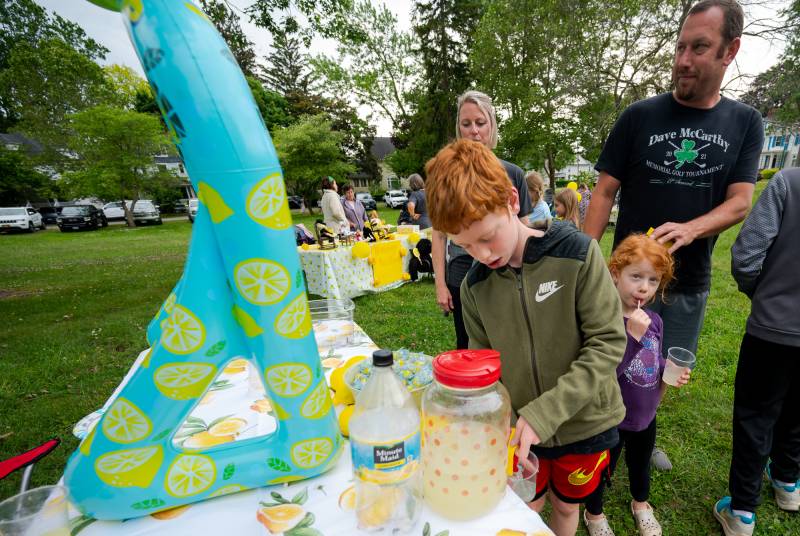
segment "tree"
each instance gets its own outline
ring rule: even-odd
[[[70,171],[64,174],[67,187],[74,195],[92,195],[107,199],[129,199],[135,202],[131,207],[125,207],[125,214],[128,226],[134,226],[132,212],[136,200],[166,184],[179,184],[175,176],[156,167],[152,157],[166,150],[171,146],[158,118],[151,114],[113,108],[106,105],[99,105],[69,116],[70,134],[68,140],[68,149],[77,157],[70,160]]]
[[[397,30],[397,19],[384,5],[377,8],[366,0],[356,1],[350,22],[358,28],[362,36],[357,40],[343,40],[339,42],[337,58],[320,55],[310,61],[319,77],[324,78],[326,82],[325,93],[335,95],[349,95],[355,98],[357,104],[378,108],[381,114],[390,120],[395,130],[409,111],[408,98],[413,85],[417,82],[418,65],[413,54],[414,41],[411,35]]]
[[[109,103],[121,108],[131,110],[136,110],[139,103],[149,98],[155,103],[149,83],[135,72],[132,68],[118,64],[114,64],[109,66],[103,67],[103,71],[110,87],[110,96]]]
[[[253,42],[249,40],[241,28],[238,15],[226,4],[218,0],[201,0],[202,9],[215,26],[227,44],[241,69],[246,76],[255,77],[257,69],[256,56],[253,46]]]
[[[9,150],[0,145],[0,206],[14,206],[24,205],[29,201],[50,196],[52,189],[51,180],[45,175],[34,168],[22,151]]]
[[[279,93],[265,88],[261,82],[255,78],[248,76],[247,81],[263,120],[269,131],[273,132],[276,127],[285,127],[292,123],[295,119],[291,114],[291,108],[289,103],[285,97]]]
[[[457,97],[471,86],[473,78],[469,63],[469,54],[473,47],[473,37],[476,27],[482,16],[486,2],[479,0],[421,0],[416,2],[414,10],[414,29],[423,75],[423,82],[411,96],[412,108],[411,115],[403,118],[400,128],[393,133],[393,143],[399,149],[389,157],[390,166],[398,173],[422,172],[425,162],[455,135]]]
[[[253,23],[264,28],[273,35],[283,32],[300,35],[306,46],[310,46],[312,35],[317,34],[327,38],[342,37],[346,39],[357,39],[359,31],[350,24],[350,16],[353,6],[353,0],[256,0],[245,10]],[[303,29],[297,17],[298,13],[307,20],[308,26]]]
[[[59,38],[41,40],[37,47],[26,43],[17,44],[9,57],[8,68],[0,72],[0,92],[6,96],[11,109],[20,119],[17,128],[43,145],[45,150],[41,157],[42,161],[58,169],[64,160],[63,148],[66,138],[65,119],[68,115],[108,100],[110,95],[108,82],[101,67]]]
[[[319,196],[318,191],[322,176],[332,176],[340,180],[356,168],[348,162],[340,147],[344,134],[332,130],[330,121],[323,115],[302,117],[296,124],[276,129],[273,140],[279,157],[287,187],[296,195],[302,195],[306,207],[312,208]]]
[[[301,41],[284,30],[280,30],[273,35],[273,49],[267,58],[269,66],[263,69],[263,78],[267,87],[287,97],[293,93],[308,94],[313,80],[313,75],[310,68],[307,55],[303,52]]]

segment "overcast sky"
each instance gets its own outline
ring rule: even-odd
[[[89,36],[107,47],[110,51],[103,64],[115,63],[130,66],[143,75],[141,66],[130,42],[120,14],[96,6],[84,0],[35,0],[49,11],[55,11],[63,17],[79,24]],[[771,44],[763,39],[749,37],[745,36],[737,60],[741,73],[753,76],[767,69],[775,63],[783,48],[779,43]],[[270,50],[271,38],[267,31],[247,22],[247,16],[242,16],[240,20],[243,28],[248,37],[255,45],[255,51],[259,58],[266,56]],[[410,27],[410,15],[412,0],[373,0],[387,5],[397,18],[399,27],[406,30]],[[323,52],[330,53],[335,49],[335,43],[316,39],[311,46],[311,54]],[[375,122],[379,136],[389,136],[391,127],[389,121],[376,117]],[[761,8],[757,13],[748,13],[748,20],[758,16],[771,16],[776,10],[768,8]],[[228,0],[229,4],[241,7],[251,4],[252,0]],[[359,110],[365,117],[369,110]],[[729,69],[728,78],[733,75],[734,70]],[[775,5],[780,5],[782,0],[776,0]],[[738,83],[739,88],[744,86]]]

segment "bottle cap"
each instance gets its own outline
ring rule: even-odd
[[[392,366],[394,361],[392,352],[384,349],[380,349],[373,352],[372,357],[373,366],[379,367],[383,367]]]
[[[499,380],[501,372],[500,352],[489,349],[483,350],[455,350],[440,354],[433,360],[433,370],[434,378],[443,385],[456,388],[479,388],[488,386]]]

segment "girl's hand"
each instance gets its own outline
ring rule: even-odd
[[[523,417],[519,417],[516,424],[515,432],[508,446],[519,445],[517,451],[517,455],[519,462],[526,466],[529,470],[532,468],[527,466],[528,462],[528,457],[531,445],[535,445],[540,443],[540,439],[536,433],[525,420]]]
[[[422,216],[419,214],[414,214],[412,217],[415,221],[419,219]]]
[[[451,293],[445,285],[436,285],[436,291],[437,305],[441,308],[443,312],[447,313],[453,310],[453,303]]]
[[[630,316],[627,323],[627,331],[636,341],[640,341],[642,337],[649,327],[651,323],[650,317],[641,309],[637,309]]]

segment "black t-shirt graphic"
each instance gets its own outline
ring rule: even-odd
[[[674,99],[670,92],[633,104],[623,112],[611,131],[595,169],[606,172],[621,182],[619,213],[615,231],[614,246],[631,233],[647,231],[669,221],[680,223],[699,217],[724,202],[728,185],[738,182],[756,183],[758,162],[764,136],[761,117],[755,109],[724,97],[713,108],[706,110],[683,106]],[[710,288],[711,256],[716,236],[697,240],[675,251],[676,280],[671,290],[678,292],[699,292]]]

